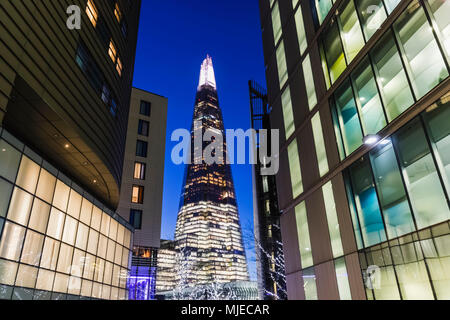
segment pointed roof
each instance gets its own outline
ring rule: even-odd
[[[202,86],[209,85],[216,89],[216,83],[214,70],[213,66],[212,59],[208,54],[206,58],[203,62],[201,66],[200,76],[198,89],[199,87],[199,90]]]

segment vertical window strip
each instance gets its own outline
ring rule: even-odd
[[[291,99],[291,95],[289,86],[288,86],[282,95],[282,107],[283,115],[285,130],[286,140],[294,133],[295,129],[295,125],[294,120],[292,103]]]
[[[298,241],[300,253],[302,269],[308,268],[313,265],[313,260],[311,248],[309,229],[307,215],[306,205],[304,201],[298,205],[295,209],[295,214],[296,220]]]
[[[282,40],[276,51],[276,55],[278,71],[279,81],[280,85],[280,89],[283,88],[284,84],[287,82],[288,78],[287,65],[283,41]]]
[[[303,54],[307,48],[307,41],[305,31],[303,16],[302,12],[301,5],[300,5],[294,15],[296,27],[299,46],[300,51],[300,55],[304,55]],[[294,9],[298,2],[298,0],[293,0],[293,5]]]
[[[303,70],[306,89],[307,93],[309,109],[310,111],[316,106],[317,102],[317,98],[314,81],[313,72],[309,54],[305,57],[305,58],[302,64]]]
[[[323,177],[329,170],[327,155],[325,145],[323,134],[321,121],[319,112],[317,112],[311,120],[314,140],[319,169],[320,176]]]
[[[328,227],[333,255],[334,258],[336,258],[344,255],[339,224],[334,197],[332,184],[331,181],[322,187],[324,201],[325,205]]]
[[[301,171],[299,155],[298,150],[297,141],[295,138],[288,147],[288,156],[290,172],[292,189],[293,197],[294,199],[298,197],[303,192],[303,188]]]

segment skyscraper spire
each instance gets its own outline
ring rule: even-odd
[[[177,222],[175,236],[177,250],[182,253],[181,259],[193,268],[186,274],[180,271],[177,276],[180,284],[186,280],[192,285],[198,285],[214,283],[225,283],[237,281],[248,281],[248,274],[246,256],[242,238],[242,233],[230,165],[225,163],[216,163],[209,165],[203,161],[199,163],[192,163],[187,165],[186,169]],[[225,159],[227,154],[225,132],[222,114],[217,93],[213,67],[211,58],[207,56],[201,67],[199,86],[196,95],[193,120],[191,142],[191,150],[195,150],[195,144],[194,131],[199,130],[202,134],[208,130],[220,133],[224,138],[223,152]],[[205,141],[202,146],[203,151],[209,143]]]
[[[212,86],[215,90],[216,88],[216,84],[214,70],[213,66],[212,59],[208,54],[206,58],[203,62],[201,66],[200,76],[198,89],[199,89],[203,86],[207,85]]]

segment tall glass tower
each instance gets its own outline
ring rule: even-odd
[[[191,163],[186,168],[175,234],[176,248],[182,259],[178,273],[178,277],[190,285],[195,285],[213,283],[224,283],[238,281],[249,281],[245,251],[243,244],[238,210],[230,166],[223,161],[227,156],[224,128],[222,114],[219,105],[213,66],[211,57],[207,56],[201,67],[199,84],[196,96],[191,135]],[[223,140],[223,157],[216,163],[209,165],[203,159],[195,159],[196,149],[194,143],[196,135],[201,136],[207,131],[217,133],[213,140],[222,134]],[[209,143],[202,142],[202,151]]]

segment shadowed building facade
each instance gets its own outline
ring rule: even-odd
[[[260,6],[269,104],[272,108],[271,125],[281,131],[280,170],[277,176],[278,202],[282,213],[281,226],[286,264],[288,299],[450,299],[450,230],[449,226],[450,146],[449,66],[450,60],[450,2],[435,0],[293,0],[286,1],[260,0]]]
[[[1,128],[0,191],[0,271],[1,297],[8,299],[61,299],[72,298],[127,299],[126,282],[133,228],[123,219],[115,213],[119,200],[128,116],[141,1],[126,1],[76,0],[69,3],[65,1],[3,1],[0,5],[0,114]],[[81,29],[70,30],[65,24],[69,16],[66,12],[69,5],[79,6],[81,16]]]
[[[208,56],[202,64],[199,84],[196,96],[191,137],[192,163],[187,165],[185,175],[175,233],[176,248],[183,261],[189,261],[190,271],[185,275],[177,275],[190,284],[222,283],[248,280],[247,264],[234,188],[230,166],[224,162],[227,154],[222,114],[219,105],[212,59]],[[209,143],[201,142],[199,146],[195,146],[195,136],[203,137],[204,132],[212,132],[212,141],[221,135],[223,139],[223,155],[218,154],[219,163],[208,165],[203,157],[203,151]]]

